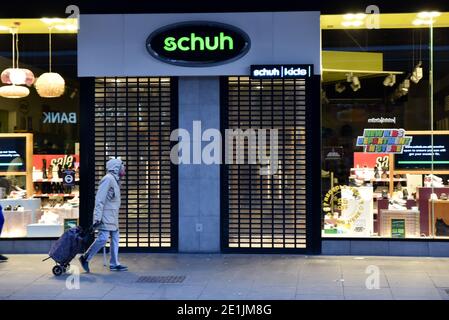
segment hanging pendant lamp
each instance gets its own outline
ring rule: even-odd
[[[28,96],[30,92],[28,88],[27,87],[15,85],[14,84],[12,85],[8,85],[0,87],[0,96],[6,98],[22,98]]]
[[[1,80],[4,84],[9,84],[6,86],[0,87],[0,96],[7,98],[20,98],[28,96],[30,92],[28,88],[20,86],[25,85],[31,86],[35,81],[34,75],[31,71],[27,69],[19,68],[19,57],[18,40],[17,27],[11,28],[12,38],[12,58],[13,64],[12,68],[8,68],[3,71],[0,76]],[[20,25],[16,23],[16,26]],[[15,54],[17,49],[17,55]]]
[[[35,85],[37,92],[41,97],[48,98],[54,98],[62,96],[65,90],[65,80],[60,74],[52,72],[52,36],[51,32],[53,27],[49,27],[49,72],[42,74],[36,81]]]

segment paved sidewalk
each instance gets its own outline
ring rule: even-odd
[[[94,259],[91,267],[92,273],[80,275],[80,288],[69,290],[66,286],[66,279],[71,280],[74,276],[66,275],[55,278],[51,272],[53,261],[41,262],[45,255],[9,255],[10,262],[0,263],[0,299],[250,299],[273,300],[296,299],[440,299],[449,300],[449,258],[344,257],[276,255],[142,254],[122,254],[122,263],[129,266],[130,272],[114,273],[105,268],[100,255]],[[152,283],[138,282],[139,278],[151,276],[186,276],[182,283]],[[378,280],[379,289],[368,290],[366,285],[369,270],[379,270]],[[76,260],[74,267],[80,266]]]

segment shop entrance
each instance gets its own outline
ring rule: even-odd
[[[104,165],[110,156],[120,156],[125,162],[127,173],[122,185],[122,205],[120,211],[121,246],[129,250],[153,250],[176,251],[178,242],[177,211],[177,176],[176,167],[170,162],[170,134],[177,122],[176,115],[176,99],[172,95],[178,91],[173,87],[177,84],[175,78],[122,77],[95,78],[95,107],[94,111],[95,129],[95,180],[97,186],[105,171]]]
[[[261,164],[237,163],[223,165],[222,173],[222,250],[233,252],[243,251],[294,252],[318,252],[320,248],[320,210],[319,195],[314,194],[314,190],[320,192],[319,157],[319,139],[320,135],[319,114],[319,98],[315,78],[307,79],[252,79],[248,77],[222,77],[222,129],[240,129],[244,131],[250,129],[274,129],[278,130],[277,166],[276,171],[268,175],[260,175]],[[245,139],[245,149],[246,157],[251,153],[258,153],[260,145],[248,147],[249,139]],[[273,142],[267,137],[267,151]],[[228,147],[236,151],[237,143],[230,147],[228,141]]]

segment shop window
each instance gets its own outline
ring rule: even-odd
[[[322,201],[323,217],[322,236],[326,238],[342,237],[375,238],[443,238],[449,236],[449,162],[448,87],[449,64],[446,59],[448,35],[446,24],[449,18],[449,13],[436,13],[432,23],[419,23],[421,14],[396,14],[380,20],[379,29],[367,29],[362,23],[348,27],[343,23],[349,16],[339,15],[322,17],[327,23],[322,26],[323,61],[322,106]]]
[[[61,236],[65,229],[78,224],[79,210],[79,85],[77,74],[77,51],[76,28],[71,31],[54,28],[52,39],[52,71],[60,74],[65,81],[64,93],[60,97],[49,98],[38,93],[34,84],[28,83],[22,86],[29,90],[29,96],[16,99],[1,96],[0,102],[0,202],[5,218],[5,224],[0,238],[53,238]],[[49,32],[48,25],[39,19],[17,19],[16,49],[20,53],[15,55],[20,67],[31,71],[36,79],[49,70]],[[0,25],[4,27],[0,31],[0,73],[13,66],[11,34],[7,27],[12,27],[12,21],[8,19],[0,20]],[[60,19],[58,23],[65,26],[73,23],[72,19]],[[2,76],[1,87],[8,86],[6,72]],[[74,178],[68,185],[63,178],[68,174]],[[23,161],[24,165],[19,171],[17,163]],[[27,136],[25,144],[17,143],[23,138]]]

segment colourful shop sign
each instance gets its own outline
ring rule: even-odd
[[[364,152],[371,153],[385,153],[402,154],[403,152],[404,146],[409,146],[412,141],[412,137],[410,136],[407,137],[404,129],[364,129],[364,135],[357,138],[357,146],[364,147]]]

